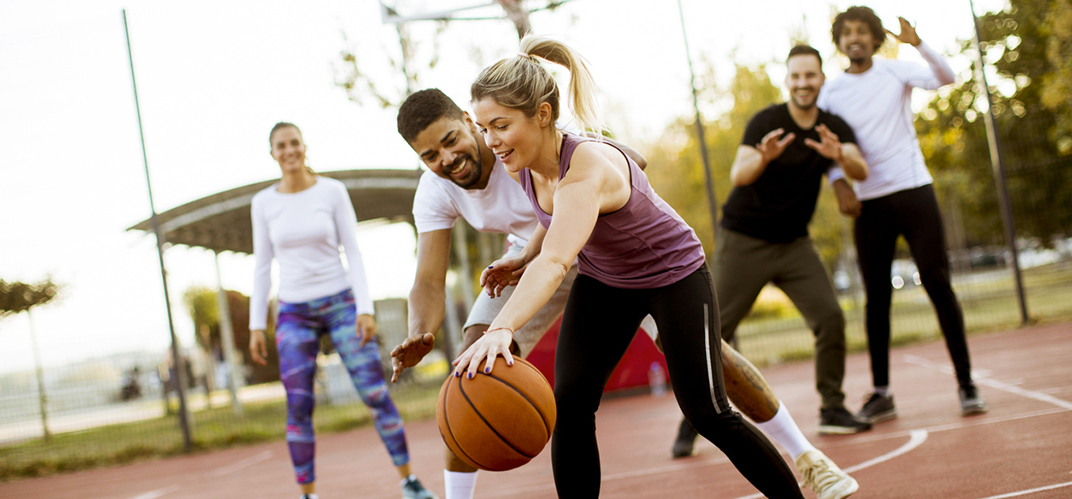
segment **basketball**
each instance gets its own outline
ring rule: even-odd
[[[499,355],[490,374],[479,373],[472,379],[450,375],[443,385],[438,398],[436,415],[440,432],[448,448],[463,461],[476,468],[491,471],[506,471],[523,465],[540,453],[549,440],[556,421],[556,407],[552,390],[546,379],[535,366],[515,356],[513,366],[508,366],[504,358]]]

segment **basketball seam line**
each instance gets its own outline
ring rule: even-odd
[[[447,401],[447,396],[449,396],[449,384],[448,389],[444,397],[443,410],[442,412],[445,425],[450,434],[451,438],[460,452],[473,463],[476,463],[476,460],[464,450],[456,437],[450,424],[449,414],[446,409]],[[461,392],[461,387],[460,382],[458,380],[459,392]],[[449,442],[445,442],[450,448]],[[449,380],[453,382],[457,380]],[[469,406],[472,406],[471,402]]]
[[[478,416],[495,435],[507,445],[521,455],[532,459],[536,455],[530,455],[518,448],[499,433],[476,408],[466,393],[464,388],[459,381],[459,391],[470,406]],[[512,389],[526,399],[531,406],[532,402],[513,386],[496,377],[489,374],[488,376],[501,382]]]
[[[545,424],[545,429],[549,436],[554,429],[547,427],[547,417],[527,395],[501,378],[489,373],[488,376],[500,381],[507,386],[508,386],[524,398],[541,417]],[[546,382],[546,377],[534,366],[528,363],[520,363],[519,365],[526,367],[537,374]]]

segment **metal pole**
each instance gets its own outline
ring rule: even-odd
[[[166,241],[157,220],[152,194],[150,177],[136,85],[135,74],[125,8],[122,12],[135,101],[143,159],[151,212],[150,222],[157,239],[157,247],[171,342],[176,385],[179,401],[179,421],[183,436],[184,448],[187,452],[192,449],[189,415],[187,408],[185,392],[185,370],[179,344],[175,332],[168,290],[166,269],[163,254]]]
[[[1030,319],[1028,313],[1022,277],[1022,273],[1018,263],[1018,251],[1016,245],[1016,235],[1014,218],[1011,209],[1008,196],[1002,150],[993,114],[993,102],[985,74],[983,53],[978,19],[975,14],[973,0],[969,0],[972,13],[974,32],[974,40],[977,51],[976,74],[985,92],[987,98],[988,106],[984,121],[986,129],[992,166],[998,194],[999,208],[1001,212],[1007,246],[1012,258],[1011,267],[1014,277],[1022,326],[1028,324]]]
[[[706,189],[711,220],[713,238],[717,233],[717,199],[714,190],[712,174],[709,162],[704,130],[698,104],[698,96],[695,84],[695,78],[689,49],[681,0],[677,0],[678,4],[686,55],[690,74],[690,84],[696,120],[697,137],[700,147],[706,183]]]
[[[48,423],[47,398],[42,366],[31,309],[27,307],[26,311],[29,323],[32,350],[35,363],[35,369],[38,387],[40,413],[43,431],[43,435],[45,442],[50,441],[51,435]]]
[[[214,257],[218,286],[217,301],[219,322],[224,360],[227,366],[228,380],[228,387],[231,397],[235,415],[242,416],[243,410],[241,402],[238,396],[238,389],[241,385],[238,371],[241,364],[237,359],[234,347],[234,335],[227,294],[223,286],[218,257],[219,253],[214,250]]]

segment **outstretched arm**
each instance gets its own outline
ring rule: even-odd
[[[914,78],[909,81],[911,85],[921,88],[932,90],[951,83],[955,82],[955,74],[945,59],[921,40],[914,27],[903,17],[898,17],[901,33],[895,34],[891,31],[885,30],[900,42],[909,44],[916,48],[928,64],[933,74],[933,80],[919,80]]]
[[[628,199],[628,182],[606,156],[596,151],[597,146],[588,147],[581,145],[574,153],[569,171],[559,182],[553,197],[553,212],[563,215],[554,216],[545,236],[539,255],[529,264],[508,301],[482,337],[454,361],[456,375],[460,376],[465,370],[471,378],[479,368],[486,373],[490,372],[496,356],[503,355],[510,365],[513,361],[509,349],[513,332],[528,322],[553,294],[567,274],[577,256],[588,240],[602,211],[620,208]]]
[[[391,351],[391,359],[393,371],[392,382],[396,381],[405,368],[414,367],[434,347],[434,335],[441,325],[445,314],[445,280],[449,263],[449,256],[451,237],[451,229],[442,229],[418,234],[417,265],[415,280],[409,296],[409,337]]]

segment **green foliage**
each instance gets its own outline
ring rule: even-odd
[[[647,147],[648,166],[646,173],[655,190],[675,209],[696,232],[710,257],[714,247],[714,231],[706,193],[704,167],[696,134],[695,120],[681,118],[667,128],[658,142]],[[726,199],[732,186],[729,173],[745,128],[752,115],[766,107],[781,100],[781,90],[769,80],[764,65],[749,67],[737,64],[735,77],[728,89],[719,89],[710,73],[700,78],[699,96],[709,100],[717,100],[733,95],[732,108],[712,121],[703,123],[715,193],[719,207]]]
[[[993,103],[992,107],[1007,174],[1009,197],[1018,216],[1016,221],[1018,237],[1035,237],[1046,243],[1055,234],[1067,234],[1072,224],[1072,182],[1067,172],[1072,164],[1072,138],[1064,126],[1069,120],[1069,90],[1072,80],[1060,72],[1070,64],[1068,49],[1050,56],[1051,47],[1068,47],[1071,43],[1069,28],[1072,24],[1072,11],[1065,0],[1056,9],[1054,0],[1013,0],[1005,11],[986,14],[980,18],[980,36]],[[986,92],[977,78],[973,61],[973,77],[956,86],[943,88],[921,114],[916,123],[924,155],[935,176],[939,199],[947,212],[958,211],[960,243],[966,245],[999,244],[1004,241],[983,113],[987,109]],[[972,41],[963,41],[961,52],[974,58],[975,50]]]
[[[270,314],[266,336],[268,354],[267,365],[263,366],[254,363],[250,354],[249,305],[249,297],[232,290],[226,290],[228,305],[232,326],[234,346],[244,365],[244,369],[247,374],[247,384],[257,384],[279,380],[278,355],[274,338],[275,314]],[[206,287],[192,287],[183,294],[183,302],[189,315],[194,323],[198,346],[207,352],[212,352],[222,347],[222,337],[220,333],[217,291]]]
[[[45,304],[53,300],[58,294],[60,287],[47,277],[44,281],[34,284],[19,282],[7,282],[0,279],[0,318],[26,311],[34,307]]]

